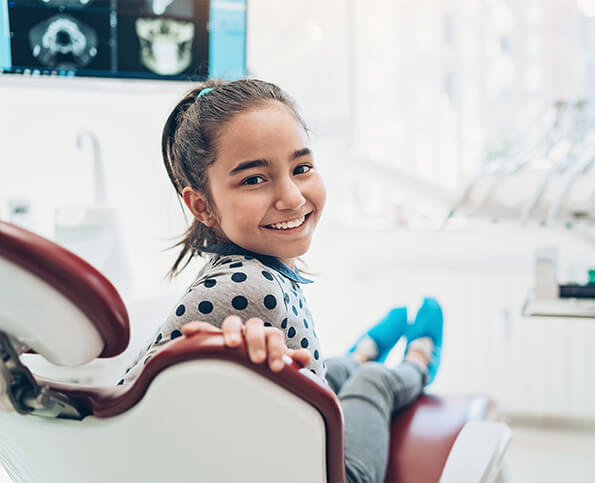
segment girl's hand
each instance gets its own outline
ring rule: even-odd
[[[287,348],[282,330],[272,327],[265,327],[263,321],[258,318],[250,318],[243,325],[240,316],[232,315],[223,320],[222,329],[225,346],[231,348],[238,347],[242,341],[242,334],[245,338],[250,359],[254,363],[259,364],[267,360],[270,368],[274,373],[283,370],[285,363],[282,357],[286,354],[302,366],[309,365],[311,358],[311,353],[305,349],[292,350]],[[218,328],[206,322],[194,321],[182,326],[183,335],[189,335],[201,332],[222,332]]]

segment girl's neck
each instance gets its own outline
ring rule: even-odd
[[[288,267],[293,271],[295,271],[295,258],[288,258],[288,259],[277,257],[273,257],[275,258],[282,263]],[[223,244],[224,243],[234,243],[226,237],[219,235],[217,238],[217,243]],[[267,254],[263,254],[261,255],[265,255]]]

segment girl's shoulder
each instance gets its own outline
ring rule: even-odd
[[[181,298],[170,317],[170,321],[179,324],[194,320],[204,320],[219,326],[225,317],[232,314],[240,315],[244,320],[253,317],[259,317],[266,321],[270,317],[276,318],[284,316],[287,312],[287,297],[282,287],[281,275],[255,258],[239,255],[212,257],[202,269],[198,276]]]

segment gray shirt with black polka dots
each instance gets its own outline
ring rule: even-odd
[[[292,349],[305,348],[312,353],[311,363],[307,368],[324,380],[326,372],[326,366],[323,360],[313,320],[299,284],[311,282],[272,257],[255,255],[232,244],[226,244],[217,255],[213,255],[205,265],[187,291],[174,308],[171,314],[159,329],[147,350],[140,355],[119,384],[130,382],[137,377],[146,361],[167,342],[182,335],[181,328],[184,324],[194,320],[202,320],[219,327],[228,315],[238,314],[244,321],[252,317],[261,318],[265,324],[278,328],[284,333],[287,347]]]

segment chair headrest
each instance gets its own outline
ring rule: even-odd
[[[97,357],[112,357],[122,352],[128,345],[130,333],[128,316],[125,306],[116,289],[102,274],[78,256],[51,241],[12,224],[0,221],[0,282],[6,290],[0,308],[0,330],[25,343],[52,362],[66,364],[81,364]],[[63,333],[48,342],[51,328],[55,331],[71,330],[75,333]],[[77,333],[89,335],[83,340],[76,337]],[[93,349],[81,350],[81,345],[88,344]],[[80,363],[80,358],[89,359]]]

